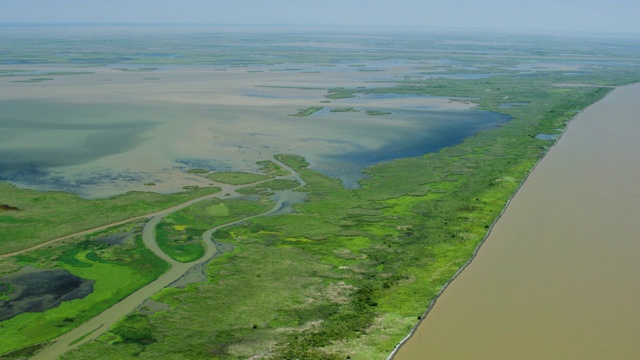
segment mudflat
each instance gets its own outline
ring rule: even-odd
[[[559,141],[539,164],[513,198],[474,260],[443,293],[410,340],[403,345],[395,356],[397,360],[416,359],[640,359],[640,314],[636,300],[640,298],[639,223],[640,207],[640,142],[636,139],[640,131],[640,84],[617,88],[601,101],[588,108],[575,118]]]
[[[36,190],[58,190],[76,193],[87,198],[107,197],[131,191],[177,192],[188,186],[207,186],[209,182],[186,172],[189,168],[203,168],[213,171],[258,171],[257,161],[269,159],[276,153],[291,153],[305,156],[313,169],[343,180],[346,186],[353,187],[364,177],[361,170],[378,162],[419,155],[453,145],[483,129],[495,127],[509,120],[508,116],[492,112],[472,110],[473,104],[465,100],[430,96],[364,96],[326,100],[327,89],[333,87],[354,88],[367,85],[369,81],[388,81],[415,70],[390,66],[385,71],[363,72],[345,66],[325,69],[321,72],[283,71],[284,66],[253,65],[247,68],[212,66],[170,66],[123,71],[121,67],[105,66],[87,69],[53,63],[45,66],[24,66],[28,71],[50,73],[81,73],[34,85],[1,79],[0,100],[0,180]],[[322,110],[306,116],[290,116],[314,105]],[[331,112],[344,108],[357,110],[351,112]],[[381,110],[386,116],[370,116]],[[314,64],[303,64],[310,70],[315,69]],[[0,72],[12,68],[0,65]]]

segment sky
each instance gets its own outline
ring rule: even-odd
[[[391,27],[404,26],[413,27],[499,30],[529,30],[549,32],[596,32],[640,34],[640,0],[5,0],[0,0],[0,24],[116,23],[168,23],[220,25],[224,24],[352,26],[365,27]]]

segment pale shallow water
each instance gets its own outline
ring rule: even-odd
[[[395,360],[438,359],[640,359],[640,313],[636,302],[640,298],[639,223],[640,209],[640,144],[637,140],[640,128],[637,115],[640,111],[640,84],[617,89],[602,101],[592,106],[574,120],[567,131],[534,171],[513,199],[474,260],[444,292],[412,337],[395,356]]]
[[[362,169],[376,163],[402,157],[415,156],[459,143],[462,139],[484,129],[495,127],[509,120],[506,115],[472,110],[467,100],[411,95],[366,96],[323,103],[326,91],[320,89],[336,86],[357,87],[377,78],[396,74],[397,69],[373,74],[339,67],[326,69],[321,73],[304,73],[300,70],[269,73],[248,73],[247,69],[267,69],[271,66],[236,68],[185,66],[160,66],[151,71],[125,71],[121,69],[140,70],[135,66],[112,66],[88,68],[49,65],[50,68],[33,68],[39,72],[84,70],[90,74],[57,77],[44,83],[12,83],[6,80],[0,91],[0,179],[28,188],[74,192],[86,197],[103,197],[134,190],[177,191],[186,185],[207,186],[208,180],[184,171],[195,167],[218,171],[258,171],[256,161],[267,159],[278,153],[290,153],[305,156],[312,168],[338,178],[347,186],[354,187],[363,176]],[[289,116],[310,106],[325,106],[322,111],[307,117]],[[329,112],[339,107],[353,107],[360,111],[352,113]],[[390,112],[384,116],[366,115],[371,110]],[[304,90],[291,88],[315,86],[321,90]],[[149,76],[159,80],[148,81]]]

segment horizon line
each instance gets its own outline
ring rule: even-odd
[[[423,31],[443,31],[460,32],[479,31],[489,33],[520,34],[566,36],[585,35],[636,36],[640,38],[640,32],[592,30],[561,29],[523,28],[467,27],[428,26],[414,25],[395,25],[387,24],[375,25],[353,24],[301,24],[291,23],[287,24],[261,23],[196,23],[174,22],[49,22],[45,23],[18,22],[14,23],[0,23],[0,28],[15,27],[42,27],[106,27],[147,27],[166,26],[189,27],[221,27],[252,28],[261,27],[284,28],[319,28],[336,30],[343,29],[376,30],[380,28],[385,29]]]

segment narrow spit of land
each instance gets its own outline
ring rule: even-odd
[[[239,196],[234,190],[272,180],[268,179],[240,186],[228,186],[220,192],[195,199],[159,212],[154,213],[143,229],[143,243],[158,256],[170,263],[171,268],[159,278],[140,289],[84,324],[55,340],[51,346],[45,348],[30,359],[37,360],[55,360],[63,353],[94,339],[105,332],[122,317],[133,311],[151,296],[177,280],[189,271],[194,266],[207,262],[232,248],[223,246],[212,239],[213,234],[220,229],[238,224],[255,217],[269,215],[281,209],[288,200],[287,194],[296,189],[282,192],[273,207],[268,211],[264,213],[247,217],[214,227],[203,233],[202,238],[206,247],[206,252],[200,259],[187,263],[178,262],[163,252],[158,245],[155,236],[155,229],[158,223],[165,217],[179,210],[198,202],[216,197],[227,198],[231,195]],[[292,175],[275,177],[277,178],[293,178],[300,184],[298,188],[305,185],[304,181],[294,169],[275,159],[271,159]]]
[[[640,143],[637,139],[640,129],[639,112],[640,84],[619,88],[578,116],[558,142],[530,175],[492,231],[475,260],[445,291],[409,341],[404,344],[395,356],[395,360],[435,359],[640,359],[640,313],[636,304],[640,295],[640,264],[638,260],[640,224],[637,219],[640,214]]]

